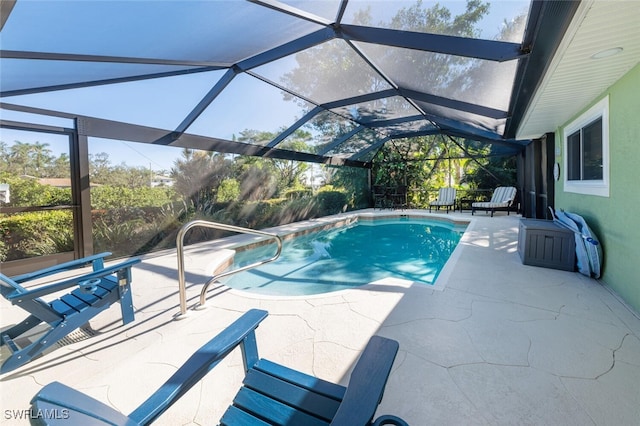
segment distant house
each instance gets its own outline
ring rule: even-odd
[[[166,176],[160,175],[154,175],[151,181],[151,187],[164,187],[162,186],[170,187],[174,185],[174,180],[171,178]]]
[[[0,203],[9,203],[10,201],[10,185],[8,184],[0,184]]]
[[[71,178],[38,178],[26,175],[20,177],[27,178],[35,179],[42,185],[46,185],[55,187],[63,189],[67,188],[71,188]],[[93,187],[101,186],[100,184],[90,183],[90,186]]]
[[[37,179],[39,183],[43,185],[47,185],[59,188],[71,188],[71,179],[69,178],[40,178],[42,179]]]

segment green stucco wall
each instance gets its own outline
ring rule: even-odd
[[[621,296],[636,312],[640,312],[640,63],[619,80],[597,99],[595,99],[592,105],[609,95],[609,139],[610,161],[610,197],[584,195],[564,192],[562,177],[556,184],[556,207],[582,215],[601,241],[604,252],[603,274],[601,280]],[[562,165],[562,155],[563,133],[561,128],[556,130],[556,153],[560,153],[555,160]],[[589,108],[574,117],[568,124]]]

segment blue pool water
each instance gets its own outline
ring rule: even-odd
[[[392,277],[419,282],[429,285],[433,284],[444,265],[457,245],[464,231],[462,227],[440,222],[410,219],[410,220],[361,221],[347,227],[309,234],[285,241],[280,258],[276,261],[251,270],[239,273],[223,280],[226,286],[255,293],[274,295],[308,295],[325,293],[360,286],[383,278]],[[237,252],[234,268],[271,257],[275,252],[275,243],[268,246]]]

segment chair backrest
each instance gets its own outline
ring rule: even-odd
[[[497,187],[493,193],[491,200],[491,203],[508,203],[512,202],[515,198],[516,192],[516,187]]]
[[[454,202],[456,197],[456,190],[457,189],[448,187],[446,188],[440,188],[439,190],[438,201],[443,201]]]

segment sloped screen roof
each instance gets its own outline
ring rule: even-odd
[[[442,133],[520,149],[523,143],[505,137],[520,61],[527,56],[522,44],[532,8],[529,1],[462,2],[325,0],[321,1],[224,0],[211,1],[18,1],[6,18],[1,34],[0,89],[4,103],[99,118],[166,130],[167,137],[162,143],[170,144],[203,138],[223,142],[220,149],[227,149],[247,129],[262,137],[246,138],[242,143],[262,148],[252,152],[258,155],[287,146],[286,139],[299,129],[313,134],[314,146],[302,149],[305,160],[361,165],[367,163],[382,144],[396,138]]]

